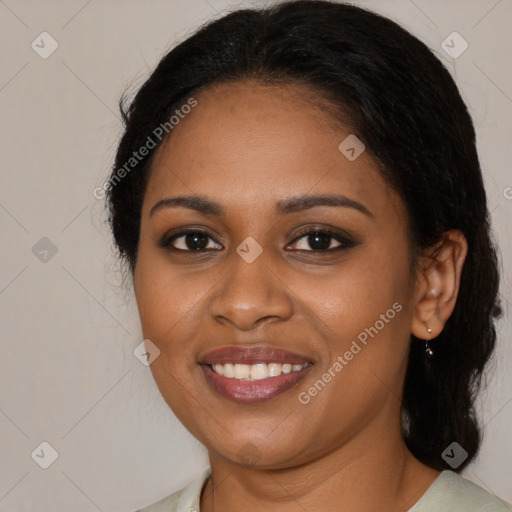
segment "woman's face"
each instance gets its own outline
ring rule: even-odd
[[[291,86],[266,86],[253,82],[217,85],[194,96],[198,105],[175,127],[167,143],[159,149],[144,197],[138,258],[133,279],[144,336],[162,351],[150,367],[164,399],[190,432],[209,448],[210,454],[235,463],[257,464],[262,467],[287,467],[313,460],[355,440],[376,439],[399,432],[400,401],[414,307],[406,218],[402,202],[381,177],[373,158],[353,138],[340,145],[352,132],[335,127],[320,110],[300,98],[305,91]],[[183,234],[186,228],[200,233]],[[168,201],[185,195],[188,199]]]

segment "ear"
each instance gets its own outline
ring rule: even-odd
[[[429,339],[434,338],[440,334],[446,322],[454,310],[458,294],[462,270],[468,249],[466,237],[458,230],[451,230],[444,233],[438,243],[425,252],[420,258],[417,272],[416,301],[415,311],[411,328],[412,334],[421,339]],[[430,328],[431,332],[426,331]]]

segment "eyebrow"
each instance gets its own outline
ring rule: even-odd
[[[321,195],[306,195],[289,198],[285,200],[278,201],[276,205],[276,213],[281,216],[288,214],[307,210],[316,207],[324,206],[350,208],[357,210],[369,217],[373,217],[373,215],[365,206],[358,202],[343,195],[327,194]],[[177,196],[163,199],[158,201],[151,209],[149,213],[150,217],[163,208],[180,207],[191,209],[207,215],[226,216],[226,211],[220,204],[209,199],[203,196]]]

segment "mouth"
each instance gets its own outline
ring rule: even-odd
[[[239,380],[250,381],[261,380],[279,376],[283,374],[288,374],[301,371],[308,363],[303,364],[279,363],[265,363],[261,362],[252,365],[236,363],[217,364],[209,365],[212,370],[219,375],[229,378]]]
[[[199,364],[208,383],[215,392],[225,398],[238,403],[255,403],[265,401],[275,397],[294,387],[312,369],[313,363],[300,355],[270,347],[259,346],[261,347],[226,347],[209,352],[201,359]]]

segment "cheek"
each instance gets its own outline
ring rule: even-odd
[[[352,259],[332,276],[316,286],[311,286],[306,300],[308,305],[315,313],[318,328],[326,333],[326,356],[316,378],[328,379],[330,391],[323,393],[317,405],[337,414],[350,409],[357,415],[369,410],[386,400],[390,392],[398,397],[401,392],[401,381],[407,358],[411,322],[408,302],[409,276],[406,247],[398,243],[391,248],[383,246],[361,251],[361,257]]]
[[[180,329],[182,325],[187,323],[187,318],[198,304],[201,298],[201,287],[198,288],[196,281],[198,277],[187,278],[184,272],[177,268],[172,268],[167,260],[163,251],[149,247],[145,243],[141,242],[134,278],[134,290],[144,336],[155,339],[161,344],[165,346],[173,333]],[[207,285],[203,280],[202,293]]]
[[[134,288],[143,336],[155,343],[160,350],[160,355],[150,366],[154,378],[162,394],[172,409],[186,408],[187,398],[195,394],[196,380],[201,378],[200,369],[196,363],[197,349],[196,341],[201,331],[201,327],[208,315],[207,300],[208,292],[216,286],[220,275],[214,270],[199,272],[177,266],[171,266],[164,251],[141,243],[134,279]]]
[[[373,324],[398,301],[405,310],[409,287],[409,274],[405,256],[401,251],[375,247],[375,250],[364,249],[334,271],[330,275],[319,280],[304,278],[301,286],[304,299],[322,322],[332,327],[334,332],[353,335],[358,334],[353,329],[363,329]]]
[[[182,421],[188,426],[190,410],[190,404],[198,401],[195,391],[194,376],[198,369],[191,355],[192,343],[186,342],[197,329],[196,309],[198,297],[192,286],[176,283],[176,272],[170,272],[169,266],[141,246],[134,276],[134,288],[143,336],[156,344],[161,354],[150,364],[150,369],[161,394],[172,410],[177,411]]]

